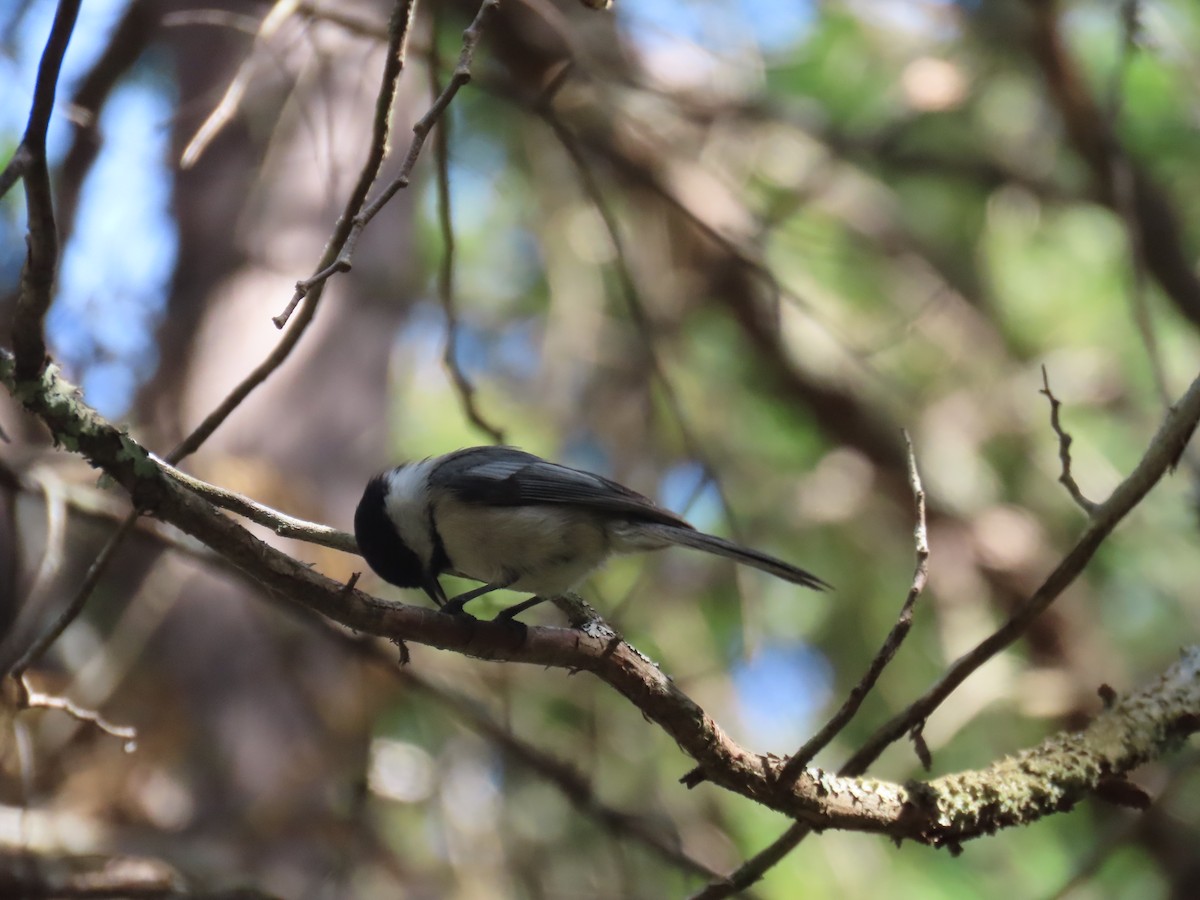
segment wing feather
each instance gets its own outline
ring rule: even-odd
[[[656,522],[691,529],[689,524],[643,495],[603,476],[544,460],[532,454],[510,447],[486,447],[463,450],[445,457],[430,476],[432,484],[454,492],[462,501],[497,506],[522,506],[544,504],[574,506],[620,518]]]

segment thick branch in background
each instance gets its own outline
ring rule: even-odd
[[[1125,220],[1144,256],[1144,265],[1183,316],[1200,328],[1200,282],[1185,242],[1178,212],[1152,174],[1122,147],[1111,123],[1094,97],[1068,49],[1061,30],[1061,10],[1056,0],[1029,0],[1033,12],[1030,38],[1031,56],[1042,72],[1049,95],[1057,108],[1074,149],[1088,166],[1101,201]],[[1122,197],[1121,173],[1127,174],[1128,197]]]
[[[709,781],[816,826],[875,832],[948,846],[997,828],[1025,822],[1072,804],[1105,779],[1111,779],[1159,754],[1200,725],[1200,651],[1191,652],[1158,683],[1115,705],[1081,736],[1063,736],[1027,753],[1020,765],[1039,774],[1006,803],[995,800],[1012,776],[1011,766],[996,764],[994,781],[984,774],[949,776],[924,786],[902,786],[805,770],[791,788],[779,785],[780,762],[742,748],[653,664],[599,621],[579,630],[482,622],[401,604],[390,604],[332,582],[261,542],[170,477],[134,440],[105,422],[51,366],[36,383],[15,383],[12,357],[1,354],[0,380],[48,426],[58,443],[75,449],[129,490],[135,505],[199,538],[273,594],[299,602],[357,631],[454,650],[484,659],[526,662],[594,673],[627,698],[700,763]],[[1130,510],[1167,468],[1181,438],[1186,440],[1200,415],[1200,379],[1164,424],[1138,470],[1113,496]],[[1051,579],[1056,594],[1076,575],[1100,539],[1083,541]],[[969,656],[950,672],[961,680],[974,658]],[[1056,799],[1051,807],[1040,801],[1049,795]],[[931,709],[943,694],[934,690]],[[912,708],[926,715],[925,705]]]

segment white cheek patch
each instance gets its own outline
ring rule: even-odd
[[[417,556],[423,565],[427,565],[432,560],[434,547],[429,518],[428,474],[432,464],[432,460],[423,460],[392,471],[387,477],[388,488],[385,499],[385,508],[388,516],[395,526],[400,538]]]

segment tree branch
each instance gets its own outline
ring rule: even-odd
[[[33,379],[47,362],[43,321],[51,303],[59,250],[46,153],[46,136],[53,107],[62,62],[80,8],[80,0],[60,0],[40,63],[31,111],[23,138],[9,168],[19,167],[25,187],[27,214],[27,255],[22,272],[12,334],[18,380]]]
[[[1023,823],[1074,803],[1099,784],[1169,749],[1175,739],[1200,727],[1200,649],[1191,650],[1162,679],[1102,713],[1087,731],[1057,737],[1019,757],[1019,766],[1004,761],[981,773],[963,773],[924,784],[901,785],[805,769],[791,787],[778,784],[781,761],[740,747],[656,665],[598,621],[577,629],[479,621],[406,604],[388,603],[331,580],[261,542],[172,477],[148,452],[89,408],[52,366],[36,382],[15,384],[13,357],[0,351],[0,379],[29,410],[40,417],[60,444],[68,444],[130,491],[135,506],[173,524],[201,540],[275,596],[295,601],[355,630],[397,641],[412,641],[484,659],[520,662],[591,672],[629,700],[701,764],[710,781],[810,825],[880,833],[946,846],[997,828]],[[1108,531],[1157,481],[1200,415],[1200,379],[1166,420],[1139,467],[1105,505],[1087,534],[1033,600],[1047,604],[1072,579]],[[969,674],[976,652],[953,667],[945,682]],[[1002,803],[1009,780],[1016,779],[1012,803]],[[930,695],[940,702],[942,683]],[[1020,771],[1032,773],[1024,782],[1016,778]]]
[[[782,784],[790,784],[817,754],[839,734],[852,719],[888,664],[892,660],[911,628],[915,606],[924,589],[928,576],[929,545],[927,532],[925,494],[920,478],[910,436],[905,431],[904,436],[908,452],[909,476],[913,491],[916,514],[914,533],[916,563],[911,585],[896,622],[863,676],[834,716],[787,761],[780,774]]]
[[[326,255],[327,264],[307,280],[297,283],[296,293],[288,307],[273,320],[278,327],[283,327],[296,304],[312,290],[320,287],[334,274],[350,270],[358,239],[368,223],[399,191],[409,185],[412,171],[429,134],[458,92],[471,78],[470,66],[486,20],[499,4],[499,0],[483,0],[474,19],[463,34],[463,44],[459,59],[449,83],[438,95],[429,109],[413,126],[413,138],[397,175],[369,204],[359,203],[352,218],[345,220],[345,237],[336,246],[331,242],[330,248],[337,251]],[[344,220],[339,220],[340,230]]]
[[[1064,558],[1030,597],[1016,609],[1005,624],[954,663],[930,689],[907,709],[882,726],[847,764],[850,771],[863,771],[890,744],[923,721],[973,672],[1019,637],[1026,629],[1077,577],[1107,537],[1130,511],[1135,508],[1166,473],[1171,471],[1190,440],[1200,420],[1200,378],[1197,378],[1167,414],[1134,471],[1116,487],[1110,496],[1096,507],[1087,528]]]
[[[149,456],[173,479],[215,506],[228,510],[266,527],[281,537],[299,540],[353,554],[358,554],[358,545],[353,535],[328,526],[296,518],[250,499],[241,494],[210,484],[178,470],[153,454]]]
[[[365,162],[321,259],[317,265],[318,272],[328,267],[336,258],[350,233],[351,221],[361,207],[385,157],[390,133],[391,111],[399,77],[403,69],[407,37],[416,0],[397,0],[390,25],[387,55],[376,104],[372,138]],[[299,314],[273,351],[235,387],[233,391],[166,457],[175,464],[195,451],[255,389],[285,362],[313,319],[324,288],[325,278],[306,281],[304,291],[298,284],[296,293],[288,307],[288,315],[304,299]],[[282,328],[287,321],[287,317],[275,323]]]
[[[1058,438],[1061,469],[1059,479],[1077,505],[1089,516],[1096,514],[1097,505],[1083,494],[1074,478],[1071,468],[1072,464],[1070,448],[1074,438],[1062,428],[1060,418],[1061,403],[1050,388],[1046,367],[1043,365],[1041,369],[1043,378],[1043,388],[1038,392],[1047,397],[1050,407],[1050,416],[1051,426]]]

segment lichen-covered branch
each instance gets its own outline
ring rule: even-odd
[[[577,629],[476,621],[406,604],[385,602],[331,580],[258,540],[170,474],[138,443],[99,416],[51,365],[35,380],[16,384],[12,356],[0,350],[0,382],[45,423],[60,446],[78,452],[129,490],[136,507],[171,523],[201,540],[276,596],[298,602],[357,631],[401,641],[413,641],[478,657],[592,672],[632,702],[702,765],[710,781],[814,826],[876,832],[937,845],[952,845],[995,828],[1018,824],[1069,806],[1100,784],[1169,749],[1180,738],[1200,726],[1200,649],[1191,650],[1159,681],[1109,708],[1083,733],[1056,737],[1040,747],[979,773],[948,776],[930,783],[902,785],[805,769],[791,786],[779,782],[780,760],[741,748],[654,664],[602,625]]]
[[[1079,801],[1142,764],[1176,748],[1183,739],[1200,728],[1200,646],[1183,650],[1181,658],[1155,681],[1114,703],[1081,732],[1056,734],[1037,747],[1001,760],[984,769],[945,776],[911,790],[915,806],[930,817],[929,843],[950,844],[1069,809]]]
[[[1104,501],[1096,505],[1086,529],[1062,560],[1028,599],[1023,602],[999,628],[952,664],[933,686],[906,709],[881,726],[846,764],[846,771],[861,772],[890,744],[924,721],[955,689],[982,665],[1020,637],[1034,620],[1044,612],[1079,575],[1111,532],[1138,505],[1165,474],[1173,469],[1200,422],[1200,378],[1196,378],[1167,414],[1138,464]]]

